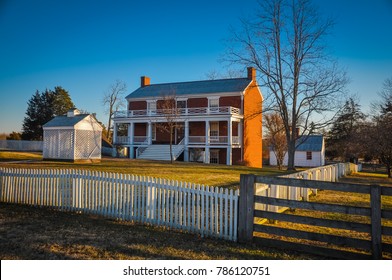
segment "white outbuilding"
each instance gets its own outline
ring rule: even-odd
[[[102,126],[99,124],[94,115],[88,114],[82,114],[76,109],[71,109],[66,115],[54,117],[52,120],[43,125],[43,160],[86,161],[95,162],[101,160],[102,132]]]
[[[316,167],[325,165],[325,143],[323,135],[308,135],[306,136],[302,136],[296,140],[297,146],[295,153],[294,164],[298,167]],[[270,165],[275,166],[277,165],[277,161],[276,156],[272,149],[270,149]],[[288,157],[287,152],[284,157],[283,164],[286,167],[288,162]]]

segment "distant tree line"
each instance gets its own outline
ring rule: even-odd
[[[392,79],[390,78],[385,80],[382,90],[379,93],[379,100],[372,104],[372,110],[370,115],[368,116],[361,112],[359,104],[350,98],[345,104],[344,109],[340,112],[327,136],[326,151],[329,157],[348,161],[355,162],[361,157],[366,161],[376,160],[385,165],[389,177],[392,177]]]
[[[382,90],[379,93],[379,100],[372,104],[371,113],[368,115],[362,112],[359,103],[355,98],[351,97],[346,100],[342,109],[339,111],[329,127],[323,131],[318,131],[326,136],[326,157],[332,160],[347,161],[356,163],[361,159],[367,162],[374,161],[384,165],[387,170],[388,177],[392,178],[392,78],[385,80]],[[284,129],[283,122],[279,114],[275,113],[263,114],[263,123],[265,130],[265,143],[271,150],[275,154],[279,168],[282,166],[284,157],[288,150],[287,142],[284,136]]]

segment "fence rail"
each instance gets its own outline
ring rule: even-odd
[[[15,140],[0,140],[0,150],[4,150],[23,151],[42,151],[43,149],[43,141],[35,141]]]
[[[312,180],[292,179],[294,178],[263,177],[251,175],[241,175],[241,184],[240,188],[241,196],[239,202],[239,241],[245,242],[254,240],[264,245],[302,251],[335,257],[352,259],[367,258],[381,259],[383,252],[392,254],[392,231],[392,227],[382,225],[382,219],[392,219],[392,209],[382,209],[381,196],[392,196],[392,188],[383,187],[376,185],[372,186],[331,182],[323,182]],[[285,186],[289,188],[316,189],[365,194],[370,195],[369,207],[355,207],[355,206],[292,200],[287,197],[283,199],[254,195],[256,183]],[[353,232],[365,233],[369,237],[365,238],[361,234],[361,238],[346,237],[333,234],[328,234],[317,228],[302,230],[292,229],[271,225],[255,223],[254,217],[282,221],[314,227],[329,227],[329,232],[336,233],[337,230],[349,230]],[[267,208],[259,210],[255,207],[258,203],[293,209],[304,209],[312,211],[320,211],[330,213],[337,213],[342,216],[341,220],[322,218],[317,218],[309,216],[300,216],[295,214],[277,213]],[[293,238],[331,244],[338,246],[339,250],[333,249],[320,245],[305,245],[304,242],[282,241],[282,239]],[[371,223],[350,221],[346,220],[348,215],[364,216]],[[254,236],[254,232],[278,236],[277,238]],[[343,247],[355,248],[356,252],[341,250]],[[389,239],[388,244],[383,237]]]
[[[238,190],[236,191],[148,177],[102,172],[74,170],[48,170],[0,168],[0,201],[3,202],[52,207],[67,211],[76,211],[101,215],[108,217],[124,220],[164,226],[196,233],[201,235],[221,238],[236,241],[237,237]]]

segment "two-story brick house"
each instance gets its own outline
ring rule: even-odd
[[[162,124],[169,121],[167,117],[167,107],[163,109],[162,104],[170,98],[176,101],[171,104],[176,107],[174,119],[175,125],[172,137],[174,159],[181,159],[185,161],[199,161],[207,163],[231,164],[243,164],[254,167],[262,167],[262,119],[261,112],[263,96],[256,82],[256,70],[250,67],[246,78],[225,79],[159,84],[151,84],[149,77],[141,76],[141,86],[126,97],[128,104],[128,110],[116,112],[114,119],[114,143],[126,147],[130,158],[138,158],[170,160],[169,148],[170,134],[162,128]],[[119,126],[126,129],[126,135],[119,133]]]

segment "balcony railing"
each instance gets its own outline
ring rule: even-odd
[[[208,139],[208,144],[211,145],[217,145],[228,144],[228,136],[209,136]],[[188,144],[199,144],[204,145],[206,142],[206,137],[204,136],[189,136]],[[239,136],[232,136],[232,145],[240,145]]]
[[[156,117],[169,115],[184,116],[209,115],[240,115],[241,113],[240,109],[235,107],[227,106],[222,107],[213,107],[187,108],[167,109],[145,110],[136,110],[120,111],[116,111],[113,118],[121,118],[148,117]]]
[[[223,145],[228,144],[228,136],[209,136],[208,139],[208,144],[211,145]],[[205,145],[206,143],[206,137],[204,136],[189,136],[188,140],[188,144],[197,145],[197,144],[201,145]],[[146,143],[148,139],[146,136],[134,136],[133,140],[133,144],[137,145],[141,145],[146,144]],[[122,144],[129,145],[130,143],[130,137],[126,136],[118,136],[115,144]],[[240,141],[239,136],[232,136],[232,145],[239,145]],[[182,140],[181,143],[185,143],[185,140]]]
[[[137,145],[143,144],[147,142],[148,138],[147,136],[134,136],[133,139],[133,143]],[[116,144],[130,144],[130,137],[126,136],[117,136],[115,145]]]

